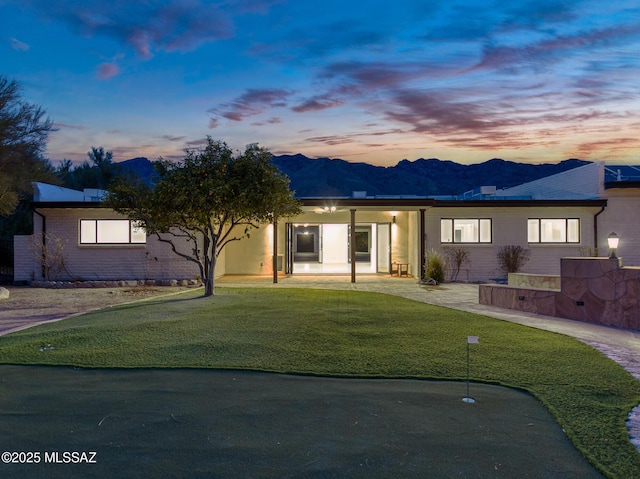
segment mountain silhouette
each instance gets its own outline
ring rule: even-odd
[[[338,197],[351,196],[354,191],[366,191],[367,195],[375,196],[386,195],[410,195],[423,196],[456,195],[481,186],[495,186],[499,188],[507,188],[572,169],[590,163],[580,159],[570,159],[554,164],[528,164],[498,159],[493,159],[480,163],[467,165],[438,159],[403,160],[393,166],[384,167],[363,163],[354,163],[339,159],[322,158],[312,159],[301,154],[273,156],[273,161],[280,171],[291,179],[291,187],[297,197]],[[151,162],[145,158],[137,158],[119,163],[125,172],[135,174],[149,180],[153,174]]]

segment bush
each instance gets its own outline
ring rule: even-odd
[[[459,247],[446,247],[445,250],[446,261],[447,265],[451,270],[451,281],[456,281],[459,274],[461,268],[464,263],[468,261],[469,252],[463,248]]]
[[[431,250],[427,256],[426,279],[430,278],[439,283],[444,282],[445,276],[445,262],[441,254],[434,250]]]
[[[501,247],[497,255],[501,271],[506,274],[518,272],[528,261],[530,253],[530,251],[518,245],[507,245]]]

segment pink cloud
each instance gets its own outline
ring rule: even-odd
[[[210,109],[208,112],[225,118],[234,121],[241,121],[246,117],[258,115],[267,109],[286,106],[286,99],[291,95],[291,91],[284,89],[270,89],[249,89],[242,95],[233,100],[231,103],[221,105],[220,107]],[[217,119],[215,124],[217,126]]]
[[[86,36],[98,35],[113,38],[132,47],[141,57],[150,58],[154,51],[190,51],[205,43],[230,38],[234,35],[233,14],[223,5],[219,6],[203,0],[180,0],[133,2],[89,2],[77,0],[59,0],[55,2],[48,0],[29,0],[28,4],[50,18],[63,20],[75,30]],[[254,9],[269,9],[269,2],[253,1]]]
[[[116,76],[120,74],[121,72],[120,68],[116,64],[108,62],[106,62],[99,65],[97,71],[97,78],[103,80],[107,80]]]

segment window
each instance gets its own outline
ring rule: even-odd
[[[138,222],[130,220],[80,220],[80,244],[142,244],[146,243],[146,234],[144,230]]]
[[[441,243],[492,243],[492,219],[441,219]]]
[[[555,219],[528,219],[528,243],[580,243],[580,223],[579,219],[553,218]]]

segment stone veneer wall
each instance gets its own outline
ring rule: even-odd
[[[529,273],[508,273],[508,285],[512,286],[528,288],[545,289],[554,289],[561,290],[561,277],[557,275],[527,274]]]
[[[520,287],[508,285],[480,285],[479,302],[483,304],[522,311],[629,329],[640,330],[640,267],[621,267],[621,259],[597,258],[561,258],[561,290]]]

